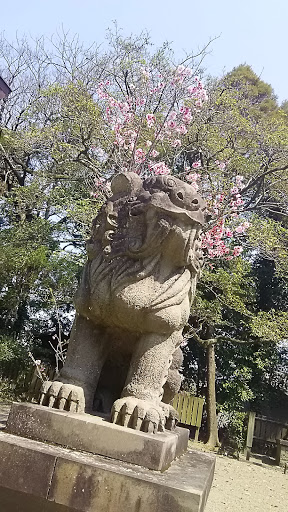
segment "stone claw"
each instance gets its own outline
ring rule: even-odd
[[[179,417],[178,412],[170,405],[162,402],[161,405],[165,418],[164,425],[165,423],[165,429],[170,430],[174,430],[177,424]]]
[[[150,402],[138,399],[134,397],[126,397],[117,400],[113,405],[111,413],[111,421],[116,424],[150,433],[154,433],[164,430],[165,418],[162,408]]]
[[[52,381],[47,381],[42,384],[40,392],[39,404],[50,408],[54,408],[67,411],[80,413],[84,412],[85,408],[85,401],[84,392],[82,387],[64,383],[58,381],[50,382]]]

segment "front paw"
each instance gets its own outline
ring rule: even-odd
[[[159,431],[164,431],[165,417],[162,407],[154,404],[148,401],[138,399],[133,396],[121,398],[115,401],[112,407],[111,416],[111,421],[114,423],[137,430],[151,433],[155,433]]]
[[[47,381],[42,384],[40,392],[39,404],[45,406],[58,409],[67,411],[80,413],[84,413],[85,409],[85,401],[84,392],[82,387],[71,384],[67,384],[59,381]]]
[[[165,416],[165,429],[170,430],[174,430],[179,419],[179,416],[177,411],[171,405],[161,402],[161,406]]]

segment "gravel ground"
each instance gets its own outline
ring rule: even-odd
[[[252,457],[249,462],[242,460],[236,460],[222,456],[217,456],[214,480],[212,486],[205,510],[205,512],[268,512],[272,511],[283,512],[288,512],[288,472],[284,474],[283,469],[278,467],[265,465],[258,460]]]

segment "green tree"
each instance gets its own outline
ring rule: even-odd
[[[188,56],[179,66],[175,66],[169,46],[165,44],[154,52],[146,35],[124,38],[116,31],[109,38],[108,50],[101,51],[95,46],[87,49],[79,41],[64,34],[49,46],[42,37],[31,45],[25,38],[17,45],[11,45],[2,37],[0,41],[0,72],[13,91],[0,105],[1,242],[3,247],[0,299],[4,329],[16,329],[19,337],[31,332],[31,320],[42,332],[41,315],[48,314],[49,319],[55,318],[55,308],[50,289],[60,309],[68,310],[76,283],[75,274],[82,257],[85,237],[89,231],[91,221],[107,194],[110,177],[122,169],[136,169],[143,174],[151,172],[151,155],[154,150],[153,165],[163,165],[181,178],[190,179],[196,167],[200,177],[200,191],[207,199],[210,216],[206,228],[206,250],[206,265],[198,298],[193,309],[196,325],[192,335],[207,344],[208,366],[213,373],[215,343],[226,340],[246,341],[248,336],[265,337],[265,333],[259,331],[263,319],[254,308],[247,281],[249,272],[246,267],[254,252],[272,256],[283,270],[286,264],[284,215],[287,209],[288,147],[287,116],[284,108],[279,110],[271,87],[260,80],[248,66],[240,66],[222,80],[207,80],[208,98],[198,93],[204,87],[196,76],[201,72],[201,61],[205,50],[197,56]],[[235,245],[247,245],[247,261],[242,258],[240,267],[225,258],[225,248],[232,255]],[[129,114],[127,123],[117,123],[115,117],[121,106]],[[188,117],[178,133],[173,127],[173,118]],[[210,396],[210,418],[215,428],[215,398]],[[249,221],[252,225],[247,239],[241,230],[241,226]],[[236,175],[241,176],[241,193],[235,192]],[[267,318],[270,326],[277,325],[278,313]],[[273,232],[274,242],[281,232],[281,244],[269,245]],[[269,232],[269,239],[258,229],[263,225]],[[234,319],[230,328],[225,315],[232,315]],[[152,125],[147,124],[147,114],[154,117]],[[208,267],[216,257],[215,270]],[[210,389],[212,394],[214,378],[210,379]],[[137,152],[145,157],[137,161]],[[223,266],[217,261],[224,255]],[[40,339],[41,332],[32,336]],[[229,227],[233,237],[226,234]],[[239,321],[243,332],[237,327]]]
[[[233,418],[237,412],[242,413],[249,402],[258,410],[265,397],[263,396],[264,382],[267,393],[271,391],[266,381],[268,371],[270,375],[269,381],[273,380],[272,370],[279,366],[281,358],[276,345],[283,341],[287,335],[288,321],[287,307],[283,307],[283,302],[279,299],[277,308],[277,291],[280,285],[276,286],[277,277],[274,272],[265,272],[259,277],[259,261],[251,262],[242,258],[225,263],[221,263],[211,271],[205,271],[199,284],[196,299],[189,322],[190,328],[185,335],[191,340],[186,350],[185,367],[186,385],[189,385],[189,376],[197,390],[206,394],[207,400],[208,437],[207,442],[212,449],[219,444],[216,411],[215,383],[217,392],[218,410]],[[264,304],[263,297],[265,286],[271,287],[274,281],[275,293],[271,298],[274,310],[268,300]],[[287,282],[282,289],[282,297],[286,306]],[[195,342],[200,346],[195,348]]]

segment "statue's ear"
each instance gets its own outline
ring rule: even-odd
[[[116,175],[112,180],[111,184],[111,188],[113,195],[126,196],[124,195],[133,196],[137,196],[142,189],[142,181],[140,177],[136,173],[132,172],[124,172]]]

